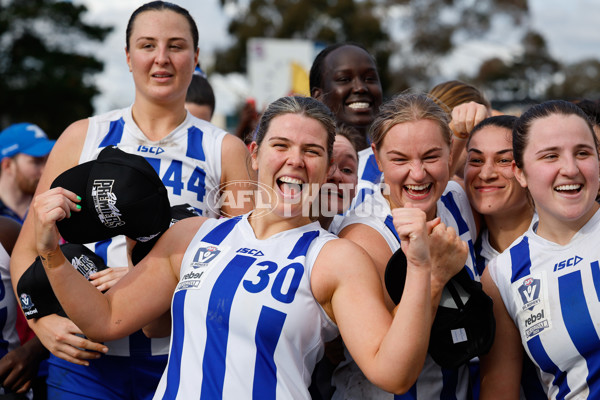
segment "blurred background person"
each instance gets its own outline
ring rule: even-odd
[[[6,216],[0,216],[0,278],[1,282],[0,291],[0,335],[0,399],[11,399],[15,400],[30,399],[35,395],[35,400],[41,400],[46,398],[45,387],[45,379],[46,373],[41,374],[36,378],[40,363],[48,357],[48,352],[35,335],[25,334],[17,330],[17,320],[19,316],[24,319],[20,308],[17,303],[11,281],[9,268],[10,256],[20,230],[21,225],[16,221]],[[33,386],[34,391],[30,390]]]
[[[191,83],[188,88],[185,101],[185,108],[194,116],[200,119],[210,122],[214,113],[215,107],[215,96],[212,87],[208,81],[207,76],[201,68],[197,66],[193,74]]]
[[[48,156],[55,142],[48,139],[46,133],[36,125],[28,123],[19,123],[10,126],[0,133],[0,214],[10,217],[22,224],[26,215],[45,165]]]

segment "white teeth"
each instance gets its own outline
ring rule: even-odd
[[[573,190],[577,190],[582,186],[578,184],[571,184],[569,185],[564,185],[558,186],[554,189],[557,190],[562,191],[562,190],[566,191]]]
[[[410,190],[413,190],[418,191],[427,189],[430,185],[428,184],[423,184],[421,185],[405,185],[406,188]]]
[[[286,183],[294,184],[298,184],[299,185],[303,183],[303,181],[299,179],[294,178],[285,176],[279,178],[280,181]]]
[[[360,109],[367,108],[370,106],[369,103],[365,102],[356,102],[348,105],[349,108],[356,109]]]

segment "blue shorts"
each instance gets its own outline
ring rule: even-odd
[[[152,356],[135,356],[129,357],[104,355],[100,358],[95,360],[88,360],[91,364],[87,367],[74,364],[50,355],[49,362],[47,383],[49,400],[88,400],[92,399],[103,400],[122,400],[126,399],[139,400],[150,400],[153,396],[160,379],[166,367],[168,355]]]

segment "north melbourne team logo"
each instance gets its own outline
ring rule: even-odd
[[[195,268],[205,267],[220,254],[221,251],[215,246],[209,246],[205,247],[200,247],[197,251],[191,264],[192,267]]]
[[[87,280],[91,274],[98,272],[98,269],[94,262],[88,257],[85,254],[80,257],[72,257],[71,263]]]
[[[121,220],[121,212],[116,206],[117,198],[112,189],[114,184],[114,180],[98,179],[93,182],[92,192],[91,195],[93,200],[95,209],[101,222],[108,228],[113,228],[124,225],[126,223]]]

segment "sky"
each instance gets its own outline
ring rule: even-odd
[[[571,63],[592,57],[600,59],[600,36],[597,32],[600,19],[600,0],[529,0],[532,27],[544,36],[551,55],[559,61]],[[134,90],[133,83],[125,61],[124,47],[125,43],[125,27],[131,12],[147,1],[141,0],[71,0],[77,4],[85,4],[88,9],[85,19],[91,22],[110,25],[115,27],[104,43],[94,50],[101,54],[105,63],[104,73],[96,75],[96,82],[102,93],[95,100],[96,113],[127,106],[133,102]],[[233,7],[222,9],[219,0],[170,0],[187,9],[197,22],[200,33],[200,61],[203,66],[212,64],[212,55],[216,49],[227,47],[234,39],[227,34],[228,21],[235,11]],[[471,40],[461,44],[442,69],[445,79],[455,79],[458,72],[472,73],[482,60],[495,56],[505,57],[515,49],[519,38],[515,30],[498,29],[496,33],[492,34],[483,41]],[[250,96],[248,83],[243,76],[219,76],[212,74],[209,79],[215,91],[217,101],[216,114],[224,114],[232,112],[237,103]]]

